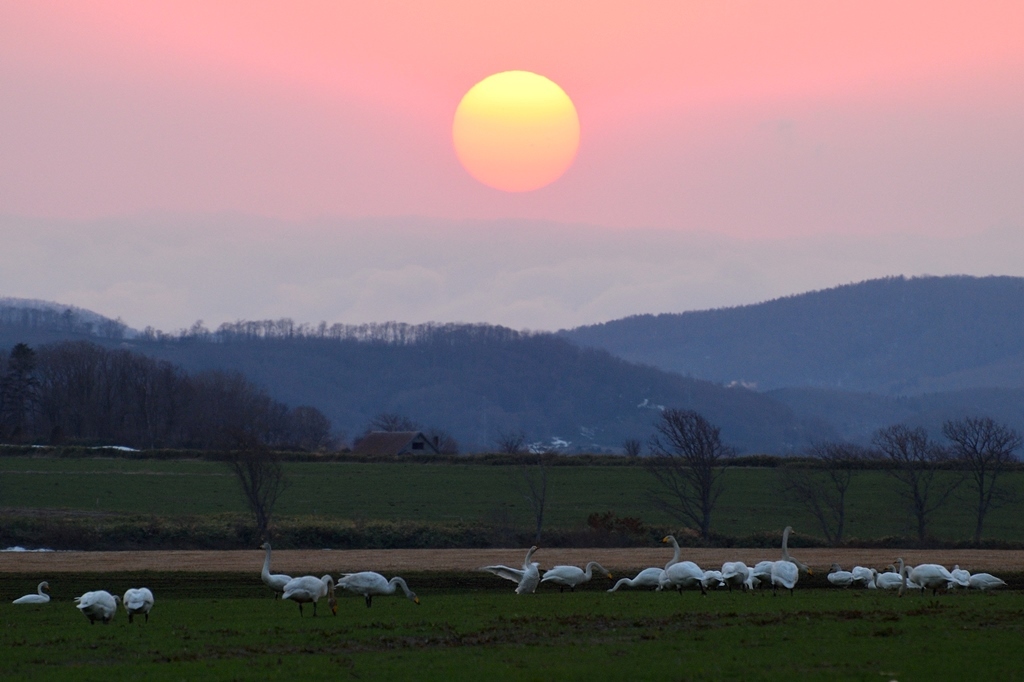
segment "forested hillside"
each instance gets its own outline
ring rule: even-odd
[[[661,406],[698,409],[722,428],[726,442],[745,452],[787,452],[801,447],[822,432],[803,423],[785,406],[767,396],[740,388],[727,388],[626,362],[603,351],[580,348],[551,334],[529,334],[487,325],[408,325],[393,323],[356,326],[296,325],[289,320],[225,324],[214,333],[198,325],[174,335],[150,331],[106,337],[92,328],[62,329],[61,315],[30,317],[30,324],[0,323],[0,350],[26,339],[37,342],[41,357],[49,357],[53,340],[65,336],[133,355],[143,355],[170,363],[176,372],[197,376],[213,371],[239,372],[273,398],[293,408],[308,404],[328,416],[341,440],[359,435],[375,415],[386,412],[402,415],[426,428],[449,432],[467,452],[493,449],[502,433],[522,432],[527,441],[550,447],[557,441],[568,452],[617,450],[626,438],[647,439]]]
[[[375,414],[388,411],[404,415],[422,425],[449,431],[466,451],[494,448],[497,437],[503,432],[522,431],[530,441],[550,444],[554,437],[569,443],[568,451],[590,451],[620,447],[625,438],[647,439],[660,405],[699,409],[722,428],[726,441],[747,452],[785,452],[802,446],[810,436],[808,428],[786,407],[766,396],[740,388],[731,389],[626,362],[603,351],[581,348],[549,334],[525,334],[487,325],[373,325],[330,336],[328,332],[248,333],[242,328],[226,328],[208,338],[133,341],[134,349],[196,371],[222,367],[238,370],[289,404],[308,403],[317,407],[350,436],[357,435]]]
[[[87,341],[67,341],[33,347],[19,342],[8,352],[0,348],[0,443],[115,445],[139,448],[234,448],[259,444],[277,448],[315,450],[332,447],[329,421],[315,409],[307,406],[287,407],[237,372],[210,371],[189,375],[170,363],[121,349],[111,350]]]
[[[717,382],[741,382],[766,390],[788,387],[820,387],[898,395],[988,387],[1024,388],[1024,279],[1012,277],[960,277],[883,278],[734,308],[672,314],[636,316],[563,332],[565,337],[584,346],[601,348],[626,359]]]
[[[22,341],[46,356],[48,345],[67,338],[165,361],[189,377],[214,370],[238,372],[288,408],[311,405],[329,418],[337,435],[351,443],[378,413],[393,413],[453,436],[464,452],[494,449],[499,435],[517,431],[541,446],[566,443],[569,452],[617,450],[628,437],[646,441],[661,406],[696,409],[721,428],[726,442],[744,452],[788,453],[816,440],[842,438],[866,444],[876,429],[904,421],[937,432],[944,420],[986,415],[1024,432],[1024,279],[946,277],[878,280],[733,309],[630,318],[557,335],[524,333],[487,325],[410,325],[395,323],[360,325],[301,325],[289,320],[237,322],[211,331],[199,324],[169,335],[148,328],[141,333],[86,311],[52,304],[0,307],[0,352]],[[628,360],[661,365],[661,369]]]

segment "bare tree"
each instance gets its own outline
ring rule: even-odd
[[[280,495],[287,487],[282,464],[278,455],[252,436],[238,434],[236,438],[235,448],[226,453],[226,460],[239,483],[244,497],[256,523],[258,535],[264,539],[270,540],[270,527],[273,511]]]
[[[381,412],[372,417],[367,428],[367,432],[374,431],[396,432],[419,431],[422,426],[408,417],[397,413]]]
[[[626,456],[633,458],[639,457],[642,451],[642,444],[639,439],[629,438],[623,442],[623,449]]]
[[[499,453],[515,455],[523,452],[526,442],[526,435],[521,429],[514,431],[501,431],[495,439],[495,444]]]
[[[872,442],[892,466],[885,471],[899,482],[899,493],[916,523],[918,540],[922,543],[926,541],[928,522],[933,513],[945,503],[964,479],[957,472],[942,472],[938,466],[948,459],[948,454],[936,443],[930,439],[923,427],[911,428],[903,423],[877,430]]]
[[[652,455],[644,461],[648,470],[661,488],[651,493],[659,505],[676,518],[697,528],[704,539],[709,539],[712,513],[723,488],[724,460],[734,452],[722,443],[719,429],[694,410],[666,409],[655,424],[656,434],[651,437],[649,444]]]
[[[943,435],[952,442],[952,455],[963,464],[976,496],[976,524],[974,536],[975,544],[981,541],[984,521],[989,511],[1011,501],[1014,497],[1008,488],[999,485],[1001,476],[1016,460],[1015,451],[1022,446],[1021,436],[1014,430],[985,417],[946,421],[943,426]]]
[[[827,540],[832,546],[838,546],[843,542],[846,518],[846,493],[852,481],[857,462],[867,457],[865,451],[858,446],[839,443],[826,442],[813,444],[805,453],[812,461],[811,465],[787,466],[782,469],[785,491],[796,499],[814,516]]]

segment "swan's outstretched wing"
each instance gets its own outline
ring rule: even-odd
[[[503,565],[484,566],[477,570],[488,572],[518,584],[522,579],[525,572],[523,569],[516,569]]]

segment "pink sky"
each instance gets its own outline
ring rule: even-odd
[[[1,122],[0,211],[34,216],[97,217],[156,211],[234,211],[279,217],[417,215],[451,218],[524,217],[625,227],[663,227],[755,236],[896,229],[953,231],[992,226],[1005,214],[1020,216],[1019,182],[1007,187],[1006,174],[1021,170],[1024,87],[1024,4],[1017,2],[523,2],[174,2],[4,2],[0,39]],[[560,83],[577,104],[584,130],[578,162],[562,181],[538,193],[509,196],[478,185],[461,170],[450,148],[450,119],[462,93],[486,74],[509,69],[531,69]],[[966,212],[957,204],[978,191],[982,200]]]
[[[157,216],[245,215],[256,221],[251,233],[291,229],[313,249],[318,229],[294,227],[314,220],[407,217],[433,221],[469,221],[473,230],[513,229],[518,219],[748,241],[828,237],[886,238],[895,235],[954,240],[989,231],[1024,229],[1024,2],[863,1],[818,0],[642,2],[476,1],[391,2],[159,0],[70,2],[0,0],[0,212],[0,237],[32,219],[93,222]],[[460,168],[449,141],[452,115],[464,91],[486,75],[509,69],[533,70],[559,83],[576,103],[582,130],[578,159],[562,179],[536,193],[508,194],[481,186]],[[57,290],[4,277],[0,259],[0,294],[56,298],[120,315],[118,304],[146,310],[146,292],[166,283],[109,279]],[[565,324],[642,311],[651,300],[639,299],[569,316]],[[727,299],[693,297],[712,305],[760,299],[769,294],[793,293],[780,284]],[[985,272],[1003,265],[976,257],[969,266],[914,264],[928,270]],[[351,310],[323,305],[306,314],[340,322]],[[200,295],[181,296],[181,314],[193,303],[196,316],[222,314],[229,306],[202,313]],[[256,316],[268,309],[238,299],[234,316]],[[477,310],[434,306],[435,313],[472,319]],[[490,320],[515,324],[533,318],[513,316]],[[823,278],[791,286],[840,283]],[[881,261],[857,272],[878,274]]]

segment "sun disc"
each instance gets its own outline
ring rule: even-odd
[[[462,99],[456,111],[452,127],[453,143],[457,156],[469,174],[485,185],[509,192],[523,192],[540,188],[558,179],[572,164],[579,146],[580,127],[576,110],[571,100],[559,86],[545,77],[527,71],[508,71],[489,76],[472,87]]]

